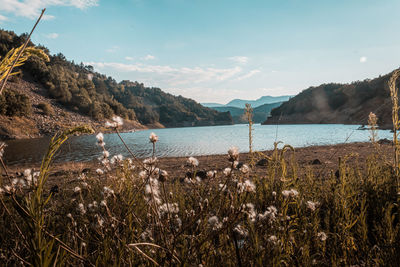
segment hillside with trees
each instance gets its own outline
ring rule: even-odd
[[[94,120],[100,121],[116,115],[132,121],[137,121],[145,125],[161,124],[167,127],[208,125],[233,124],[232,118],[228,112],[223,113],[204,107],[193,100],[165,93],[161,89],[145,87],[142,83],[127,81],[118,82],[111,77],[95,72],[92,66],[87,66],[67,60],[63,54],[50,55],[48,48],[38,46],[49,55],[50,61],[46,62],[41,58],[34,56],[28,59],[21,69],[20,79],[26,82],[33,82],[45,89],[49,96],[66,109],[89,117]],[[23,116],[29,114],[30,99],[22,94],[8,90],[0,98],[0,115],[13,116]],[[11,31],[0,30],[0,57],[3,57],[11,49],[20,46],[25,40],[26,34],[19,36]],[[33,42],[28,45],[33,46]]]
[[[330,83],[308,88],[286,102],[271,111],[271,116],[263,123],[268,124],[293,124],[314,123],[318,124],[331,123],[356,124],[367,124],[368,116],[371,111],[378,116],[378,125],[384,128],[392,128],[392,106],[388,84],[391,74],[388,74],[371,80],[358,81],[347,84]]]
[[[275,102],[277,103],[264,104],[260,106],[253,108],[253,122],[256,123],[261,123],[265,121],[270,114],[271,110],[281,105],[284,102]],[[220,107],[210,107],[220,112],[230,112],[231,115],[235,124],[243,124],[248,123],[247,119],[245,115],[245,109],[231,106],[224,106]]]

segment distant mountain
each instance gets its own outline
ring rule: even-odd
[[[256,123],[261,123],[265,121],[270,114],[270,111],[274,108],[275,108],[279,106],[284,102],[275,102],[277,103],[265,104],[260,106],[253,109],[253,122]],[[211,107],[211,108],[220,112],[229,112],[233,119],[234,123],[238,124],[243,123],[247,123],[247,120],[244,115],[245,109],[236,107],[228,106],[223,106],[221,107]]]
[[[225,106],[224,104],[214,103],[199,103],[205,107],[211,108],[216,107],[221,107]]]
[[[384,128],[392,128],[392,105],[388,83],[392,73],[373,79],[367,79],[363,81],[358,81],[347,84],[330,83],[308,88],[286,102],[271,111],[271,116],[264,124],[296,124],[311,123],[315,124],[332,123],[355,124],[367,124],[368,116],[370,112],[374,112],[378,118],[378,125]],[[400,82],[398,80],[397,87]]]
[[[269,104],[274,103],[287,101],[292,97],[294,97],[291,95],[287,95],[283,96],[263,96],[260,98],[256,100],[249,100],[235,99],[226,104],[225,106],[229,106],[241,108],[244,108],[246,103],[251,104],[252,107],[255,108],[265,104]]]

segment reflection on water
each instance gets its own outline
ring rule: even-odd
[[[240,125],[197,127],[175,128],[146,130],[130,133],[122,133],[121,135],[133,152],[139,157],[146,157],[151,155],[152,147],[148,139],[150,132],[155,132],[159,137],[156,154],[160,157],[171,156],[191,156],[202,155],[223,154],[232,146],[237,146],[241,152],[248,152],[248,125]],[[314,145],[322,145],[348,142],[369,141],[369,131],[357,130],[358,125],[342,125],[336,124],[320,125],[268,125],[254,125],[253,138],[253,146],[255,150],[263,150],[272,149],[277,135],[277,140],[295,147],[300,147]],[[13,140],[7,142],[5,157],[7,164],[30,163],[40,162],[46,151],[50,138],[39,138],[37,139]],[[56,157],[56,161],[90,161],[100,156],[101,150],[96,144],[95,135],[88,136],[73,137],[64,144]],[[107,149],[111,155],[120,153],[128,157],[129,155],[116,134],[105,134],[104,139]],[[380,130],[378,134],[379,138],[391,138],[392,134],[388,131]]]

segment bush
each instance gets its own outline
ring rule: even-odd
[[[29,99],[26,95],[16,92],[8,90],[7,90],[3,92],[3,95],[0,95],[0,113],[1,115],[12,116],[27,116],[31,114],[31,103]]]
[[[54,114],[54,111],[51,105],[47,103],[46,103],[43,102],[38,105],[38,108],[42,110],[43,114],[47,115],[49,116]]]

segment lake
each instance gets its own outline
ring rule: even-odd
[[[129,133],[121,133],[121,135],[132,151],[139,157],[149,157],[152,152],[152,146],[148,138],[151,132],[156,133],[159,137],[156,148],[157,157],[180,156],[196,156],[201,155],[224,154],[232,146],[238,147],[241,152],[248,152],[248,125],[242,124],[237,125],[156,129],[146,130]],[[353,142],[362,142],[369,141],[369,130],[357,130],[359,125],[326,124],[288,125],[264,125],[256,124],[253,128],[253,150],[272,150],[275,140],[281,141],[285,144],[289,144],[295,147],[300,147],[316,145],[324,145]],[[46,151],[50,138],[38,138],[36,139],[12,140],[7,142],[5,153],[6,163],[10,165],[24,163],[39,163]],[[56,158],[56,162],[69,161],[90,161],[99,157],[102,151],[96,144],[95,135],[71,137],[63,146]],[[130,156],[116,134],[104,134],[104,140],[108,151],[112,155],[121,153],[125,156]],[[378,137],[392,139],[392,133],[388,130],[378,130]]]

